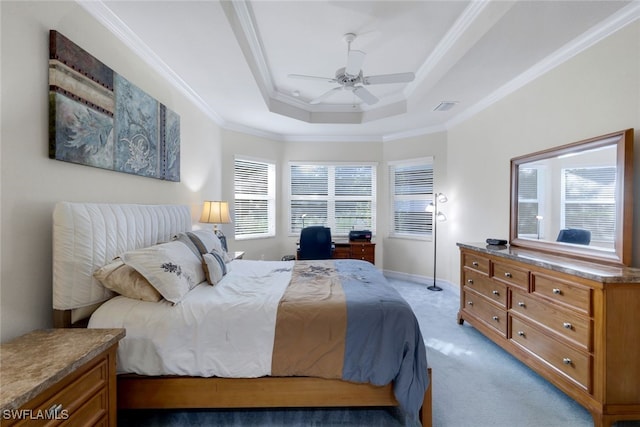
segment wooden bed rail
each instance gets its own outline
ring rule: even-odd
[[[398,403],[393,394],[392,385],[376,386],[369,384],[359,384],[339,380],[308,377],[217,378],[188,377],[170,376],[153,377],[125,374],[118,376],[118,409],[221,408],[274,408],[297,407],[356,407],[397,406]],[[428,368],[429,386],[425,394],[419,417],[423,427],[432,427],[432,387],[431,368]]]

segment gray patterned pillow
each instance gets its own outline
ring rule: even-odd
[[[211,285],[217,284],[227,273],[227,267],[223,255],[218,252],[214,250],[210,253],[205,254],[201,257],[203,257],[203,266],[207,280]]]
[[[232,260],[223,247],[220,240],[213,230],[208,230],[203,229],[191,231],[186,233],[200,252],[201,255],[207,254],[215,251],[222,254],[225,262],[229,262]]]

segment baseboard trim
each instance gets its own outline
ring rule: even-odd
[[[408,273],[389,270],[383,270],[384,276],[391,279],[403,280],[423,284],[429,286],[433,284],[433,278],[420,275],[412,274]],[[458,285],[448,281],[440,278],[436,278],[436,284],[444,289],[445,289],[459,293],[459,287]]]

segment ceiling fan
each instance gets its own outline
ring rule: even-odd
[[[338,69],[333,78],[327,77],[321,77],[297,74],[289,74],[287,77],[314,80],[321,80],[330,83],[336,83],[340,85],[309,101],[310,104],[318,104],[327,98],[341,90],[351,91],[364,102],[370,105],[377,103],[379,99],[363,86],[369,85],[397,83],[407,83],[413,81],[416,75],[412,72],[367,76],[363,76],[362,67],[366,53],[359,50],[351,50],[351,44],[357,36],[353,33],[346,33],[343,38],[348,45],[348,53],[346,66]]]

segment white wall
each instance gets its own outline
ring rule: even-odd
[[[403,140],[384,142],[383,147],[383,153],[384,163],[381,169],[383,173],[383,181],[378,202],[382,214],[381,218],[385,228],[381,240],[386,254],[384,261],[384,270],[390,274],[420,282],[431,284],[433,280],[434,243],[430,237],[426,240],[417,240],[388,237],[389,231],[391,210],[388,168],[388,161],[407,160],[425,157],[433,157],[434,179],[434,191],[444,193],[450,201],[454,203],[448,190],[447,175],[447,158],[446,131]],[[438,268],[449,264],[446,258],[450,254],[441,249],[448,233],[449,221],[438,223],[438,243],[437,262]],[[438,207],[448,216],[448,202]],[[438,278],[445,277],[442,270],[436,270]]]
[[[74,201],[126,203],[177,203],[191,205],[195,221],[204,197],[219,197],[221,189],[220,146],[220,129],[176,90],[74,2],[19,2],[1,1],[1,125],[0,218],[1,236],[0,309],[0,342],[34,329],[51,326],[51,217],[55,201]],[[181,183],[172,183],[48,159],[48,65],[50,28],[57,30],[181,116]]]
[[[281,191],[282,174],[281,173],[284,144],[280,142],[232,131],[225,130],[223,134],[222,155],[221,154],[223,178],[222,182],[223,188],[222,195],[224,200],[229,201],[233,217],[234,183],[234,159],[237,155],[276,163],[276,215],[280,218],[282,214],[282,201],[286,194]],[[236,241],[233,237],[235,232],[232,224],[220,226],[225,235],[230,251],[245,251],[245,259],[264,260],[280,260],[285,253],[283,247],[284,231],[279,220],[276,224],[276,237]]]
[[[488,237],[509,238],[509,206],[510,158],[628,128],[635,128],[635,195],[640,189],[640,23],[636,22],[597,44],[468,120],[450,129],[448,133],[447,173],[450,198],[456,201],[448,205],[450,226],[445,249],[450,252],[447,278],[455,283],[459,281],[459,264],[457,242],[482,242]],[[640,242],[640,197],[635,197],[634,266],[640,267],[640,254],[637,246]]]

